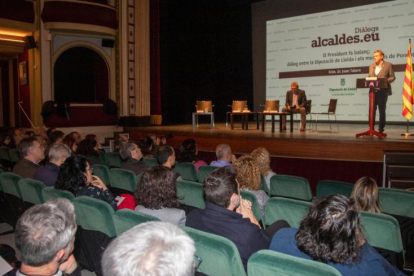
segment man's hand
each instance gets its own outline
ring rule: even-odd
[[[259,223],[256,219],[252,211],[252,203],[248,200],[246,200],[241,198],[240,205],[236,210],[236,212],[240,213],[243,217],[244,218],[249,218],[251,222],[251,223],[256,224],[260,229],[261,227]]]
[[[66,274],[70,274],[76,269],[78,264],[77,263],[72,253],[67,260],[62,263],[61,263],[59,268],[62,272]]]

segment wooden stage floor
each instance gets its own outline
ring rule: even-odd
[[[236,122],[234,130],[222,123],[216,123],[214,129],[210,129],[210,124],[202,124],[193,131],[192,125],[159,126],[145,127],[124,127],[124,132],[129,132],[131,139],[136,140],[150,133],[154,133],[158,136],[172,134],[174,138],[168,139],[168,144],[175,148],[179,148],[180,143],[187,138],[194,138],[198,143],[199,151],[214,152],[217,144],[225,143],[230,145],[234,153],[239,154],[249,153],[259,147],[265,147],[273,157],[280,157],[313,159],[366,162],[383,162],[383,150],[414,150],[414,136],[408,137],[400,135],[406,132],[406,126],[398,125],[386,125],[387,139],[367,136],[356,139],[355,134],[368,130],[368,124],[339,124],[339,133],[333,123],[333,132],[329,132],[329,124],[323,123],[318,124],[318,132],[307,129],[304,133],[297,129],[298,123],[294,124],[294,131],[279,131],[277,121],[275,133],[271,133],[271,123],[267,121],[264,133],[256,128],[255,123],[249,122],[249,130],[242,130],[240,122]],[[414,127],[410,125],[411,133],[414,133]]]

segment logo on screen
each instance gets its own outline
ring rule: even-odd
[[[340,83],[342,87],[343,86],[345,85],[345,78],[342,78]]]

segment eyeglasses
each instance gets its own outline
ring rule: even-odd
[[[89,167],[91,168],[85,170],[90,171],[91,171],[92,174],[93,172],[93,167]]]
[[[197,271],[202,262],[202,258],[198,256],[195,255],[194,264],[195,270]]]

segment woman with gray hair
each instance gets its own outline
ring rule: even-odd
[[[122,144],[119,151],[120,155],[123,160],[123,162],[120,169],[124,169],[129,170],[133,172],[137,175],[141,174],[148,169],[144,162],[140,161],[143,157],[143,155],[140,148],[134,143],[129,142]]]

